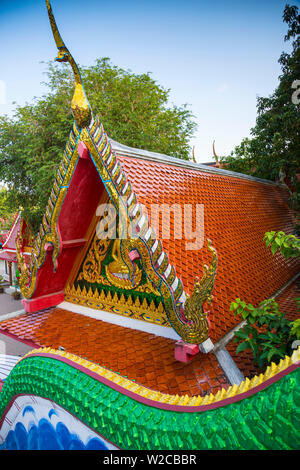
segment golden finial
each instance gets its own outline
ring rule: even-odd
[[[218,157],[215,150],[215,139],[213,142],[213,154],[216,161],[216,166],[219,167],[220,165]]]
[[[196,163],[197,163],[195,156],[195,151],[194,153],[195,147],[194,145],[192,149],[192,154],[193,162]]]
[[[75,89],[71,105],[72,113],[78,127],[81,128],[88,126],[91,122],[92,114],[90,106],[86,97],[79,69],[74,59],[65,45],[58,30],[49,0],[46,0],[48,14],[52,30],[56,45],[59,51],[56,60],[60,62],[69,62],[73,70],[75,81]]]

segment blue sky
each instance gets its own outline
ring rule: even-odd
[[[220,154],[228,154],[244,137],[248,136],[256,118],[256,97],[270,95],[277,85],[280,72],[279,57],[283,50],[289,50],[289,45],[283,41],[287,28],[281,19],[286,0],[216,0],[212,2],[201,0],[120,1],[84,0],[52,0],[52,6],[62,37],[77,62],[82,65],[92,65],[97,57],[110,57],[114,64],[137,73],[151,72],[153,78],[165,88],[170,89],[170,102],[178,105],[188,103],[199,128],[191,141],[198,162],[212,161],[212,141],[216,139],[216,151]],[[46,92],[47,88],[41,83],[45,78],[46,62],[55,58],[56,50],[49,23],[44,0],[0,0],[0,85],[0,114],[12,114],[15,102],[21,105]],[[300,6],[299,0],[288,3]],[[5,84],[5,104],[3,98],[3,84]]]

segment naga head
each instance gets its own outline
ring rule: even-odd
[[[69,53],[67,49],[65,48],[60,48],[58,52],[58,56],[54,59],[59,62],[69,62],[70,58],[69,57]]]
[[[192,308],[196,309],[200,311],[205,303],[210,305],[212,301],[212,293],[216,276],[217,270],[217,253],[215,249],[212,245],[210,240],[208,238],[208,248],[212,255],[212,260],[210,266],[204,265],[204,270],[201,280],[197,277],[195,280],[194,289],[192,295],[186,300],[185,307],[185,317],[186,315],[186,311]]]

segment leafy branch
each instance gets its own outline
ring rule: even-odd
[[[292,234],[288,235],[281,231],[278,232],[272,231],[265,233],[264,239],[268,248],[269,246],[273,255],[279,250],[283,256],[287,259],[291,258],[300,257],[300,239],[293,235]]]

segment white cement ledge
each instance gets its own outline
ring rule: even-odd
[[[158,325],[152,323],[130,318],[112,313],[84,306],[77,305],[66,301],[64,301],[57,306],[57,307],[76,313],[100,320],[108,323],[115,324],[120,326],[137,330],[163,337],[171,339],[176,341],[182,338],[178,335],[172,328]]]
[[[23,309],[16,311],[5,314],[0,315],[0,322],[5,321],[3,320],[8,320],[8,319],[22,315],[26,313],[24,309]]]

